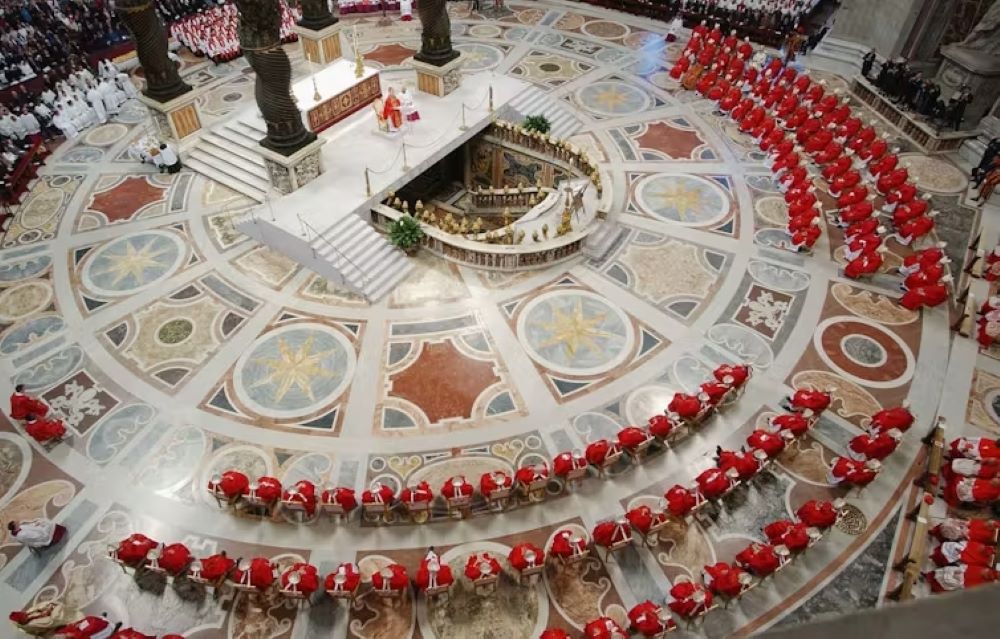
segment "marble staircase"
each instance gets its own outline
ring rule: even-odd
[[[502,117],[518,123],[528,116],[543,115],[548,119],[551,125],[550,135],[563,140],[567,139],[577,132],[582,126],[582,122],[574,115],[570,109],[537,87],[531,87],[523,92],[510,103]],[[515,111],[516,115],[509,114],[511,110]]]
[[[259,202],[265,201],[270,186],[263,157],[258,153],[259,142],[266,134],[265,123],[259,118],[245,118],[232,120],[203,134],[198,142],[189,153],[186,162],[188,167],[233,190]]]
[[[311,245],[317,259],[337,270],[341,277],[340,283],[359,293],[371,301],[377,301],[396,286],[413,268],[412,261],[396,248],[366,220],[357,215],[347,215],[320,235],[316,234]]]

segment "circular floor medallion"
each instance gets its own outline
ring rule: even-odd
[[[838,316],[825,319],[818,325],[814,334],[814,345],[820,357],[831,369],[854,383],[871,388],[892,388],[902,385],[912,378],[915,366],[915,360],[909,348],[898,336],[875,323],[851,316]]]
[[[253,344],[237,363],[233,381],[237,396],[254,410],[265,416],[285,419],[308,415],[327,405],[344,391],[355,369],[355,354],[352,346],[342,333],[317,323],[287,325],[267,333]]]
[[[6,289],[0,292],[0,322],[11,323],[24,319],[46,308],[51,303],[53,295],[52,287],[44,280],[35,280],[22,283]]]
[[[957,193],[965,191],[968,184],[968,177],[954,165],[947,161],[921,154],[914,153],[912,154],[900,154],[899,159],[899,164],[907,169],[919,189],[936,193]]]
[[[164,231],[151,230],[123,237],[97,249],[87,262],[83,272],[83,282],[91,291],[110,296],[119,296],[133,293],[151,287],[171,276],[180,267],[186,251],[180,239],[174,234]]]
[[[576,92],[578,102],[591,111],[603,116],[616,117],[635,114],[646,110],[653,103],[648,94],[636,87],[621,81],[601,81],[584,86]]]
[[[518,336],[530,355],[541,364],[555,371],[571,375],[591,375],[603,373],[622,363],[627,357],[634,338],[632,326],[624,312],[597,295],[586,291],[553,291],[541,295],[530,302],[518,319]]]
[[[97,127],[88,132],[84,137],[85,143],[95,146],[109,146],[121,140],[128,132],[128,127],[123,124],[115,123],[108,123]]]
[[[636,199],[641,207],[656,217],[686,226],[707,226],[719,223],[729,215],[730,203],[726,194],[720,185],[702,177],[687,175],[658,174],[644,178],[636,187]]]

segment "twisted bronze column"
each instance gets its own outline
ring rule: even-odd
[[[287,157],[316,139],[316,135],[304,126],[302,116],[291,94],[291,64],[281,45],[280,36],[280,14],[278,0],[236,0],[239,13],[239,38],[245,57],[256,74],[255,95],[257,104],[267,125],[267,134],[260,144]]]
[[[328,0],[299,0],[299,4],[302,10],[302,18],[297,24],[301,27],[317,31],[321,30],[338,22],[338,19],[331,14],[329,7]]]
[[[437,66],[443,66],[460,56],[452,47],[450,32],[450,20],[447,10],[446,0],[419,0],[418,7],[418,12],[422,25],[422,43],[421,50],[413,57],[418,61]]]
[[[177,65],[168,56],[168,44],[166,32],[155,10],[153,0],[117,0],[116,5],[119,16],[132,33],[139,61],[143,69],[146,81],[146,86],[143,92],[146,96],[159,102],[167,102],[191,90],[190,86],[183,81],[177,69]]]

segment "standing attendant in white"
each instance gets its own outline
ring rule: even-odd
[[[412,21],[412,0],[400,0],[399,2],[402,21]]]
[[[403,116],[408,122],[414,122],[419,120],[420,116],[415,104],[412,93],[411,94],[404,85],[401,89],[399,97]]]
[[[159,165],[162,173],[165,169],[170,174],[174,174],[181,170],[182,165],[176,152],[167,143],[161,143],[159,150],[159,156],[163,163]]]

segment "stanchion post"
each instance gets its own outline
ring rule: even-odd
[[[468,128],[466,122],[466,107],[464,103],[462,105],[461,124],[459,128],[462,131],[466,131]]]
[[[489,112],[492,113],[494,112],[494,94],[492,84],[489,87]]]
[[[407,157],[406,146],[405,142],[402,143],[403,170],[406,171],[411,168],[408,163]]]
[[[366,196],[371,198],[372,194],[372,190],[370,178],[370,172],[369,168],[365,167],[364,174],[366,189]]]

